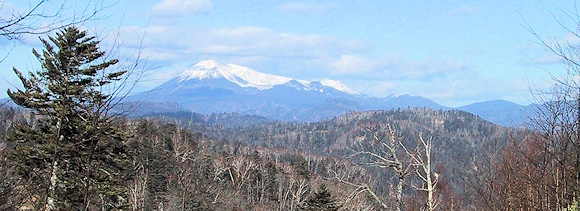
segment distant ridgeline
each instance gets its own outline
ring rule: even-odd
[[[236,113],[244,115],[260,116],[270,120],[312,122],[328,119],[354,111],[381,110],[415,107],[419,108],[423,107],[438,110],[450,110],[455,109],[440,105],[429,99],[423,97],[400,94],[379,98],[358,93],[337,81],[330,80],[314,81],[308,81],[295,79],[263,73],[238,65],[222,65],[214,61],[202,61],[178,76],[151,90],[128,97],[125,102],[132,105],[139,105],[132,115],[138,116],[171,112],[192,111],[206,115],[214,113]],[[524,126],[529,113],[533,106],[522,106],[506,101],[497,100],[467,105],[456,109],[468,111],[494,123],[506,126]]]

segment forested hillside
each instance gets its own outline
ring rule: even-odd
[[[351,156],[358,152],[370,149],[365,143],[374,141],[366,128],[377,128],[390,124],[396,131],[397,139],[409,149],[417,148],[419,135],[433,140],[433,169],[440,177],[436,193],[440,208],[476,208],[478,204],[471,204],[479,198],[471,181],[465,181],[479,173],[474,168],[479,165],[485,165],[486,157],[504,147],[510,132],[516,136],[522,136],[525,131],[513,131],[488,123],[468,113],[457,111],[437,111],[422,109],[379,111],[348,114],[328,121],[315,123],[273,123],[240,127],[194,123],[174,118],[153,117],[149,120],[135,120],[127,119],[117,122],[131,136],[126,144],[133,161],[126,176],[128,195],[127,206],[134,208],[180,210],[204,209],[283,210],[296,209],[307,204],[308,200],[316,195],[322,184],[331,196],[331,202],[342,209],[382,209],[380,203],[360,187],[368,187],[384,204],[393,209],[397,207],[393,186],[398,183],[396,172],[367,165],[371,158],[367,156]],[[422,185],[409,166],[408,179],[403,185],[403,209],[418,209],[426,206],[426,196],[414,187]],[[27,198],[14,192],[23,181],[7,180],[2,184],[5,208],[27,206],[32,206]],[[4,108],[2,126],[4,133],[9,133],[16,122],[28,124],[29,113]],[[412,165],[405,152],[399,151],[399,155],[404,165]],[[161,119],[165,122],[173,121],[173,123],[163,123],[153,119]],[[178,124],[192,129],[182,129]],[[8,166],[4,166],[3,171],[8,171]]]
[[[388,138],[387,125],[392,128],[397,140],[408,149],[421,148],[420,136],[433,142],[432,156],[433,168],[441,177],[440,182],[445,186],[445,199],[439,199],[443,206],[468,206],[481,198],[473,189],[475,184],[470,179],[480,175],[479,168],[491,168],[490,161],[500,154],[509,142],[513,139],[523,140],[529,132],[517,129],[500,127],[483,120],[472,114],[454,110],[448,111],[413,108],[385,111],[372,111],[348,114],[326,121],[310,123],[277,122],[237,127],[226,127],[219,125],[196,124],[186,119],[167,118],[167,116],[160,116],[151,118],[171,122],[209,135],[239,145],[272,150],[294,149],[312,156],[337,157],[345,158],[368,171],[363,177],[372,178],[369,185],[388,201],[394,204],[394,199],[388,197],[393,185],[397,183],[396,172],[366,165],[371,158],[367,156],[352,156],[358,153],[376,147],[365,144],[373,141],[372,132],[378,132],[381,139]],[[410,202],[417,202],[417,197],[425,197],[411,186],[421,183],[410,173],[412,180],[404,185],[405,197]],[[412,165],[408,154],[401,148],[396,152],[407,165]],[[317,172],[315,166],[313,172]]]

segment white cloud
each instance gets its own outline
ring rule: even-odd
[[[450,76],[433,80],[391,80],[387,79],[367,80],[363,79],[347,80],[342,82],[354,90],[361,93],[370,94],[377,97],[384,97],[392,94],[399,93],[422,96],[443,104],[445,106],[455,107],[478,101],[496,99],[507,97],[521,96],[521,93],[509,83],[496,78],[492,79],[479,76],[474,78],[448,75]],[[506,90],[511,90],[507,94]]]
[[[147,29],[139,28],[128,28],[124,31],[134,35],[147,31],[147,36],[144,42],[146,54],[150,60],[161,65],[169,65],[166,69],[189,66],[203,59],[214,59],[222,63],[232,63],[247,66],[259,71],[287,76],[293,78],[310,80],[332,76],[336,80],[362,81],[360,86],[352,87],[355,91],[377,95],[397,93],[407,93],[442,99],[452,99],[445,96],[460,95],[459,91],[449,92],[452,88],[441,82],[447,80],[458,81],[462,84],[478,84],[468,78],[479,78],[473,72],[471,65],[453,59],[413,58],[400,54],[394,54],[380,58],[370,58],[366,52],[366,46],[362,43],[350,40],[342,40],[334,37],[315,34],[303,34],[281,33],[268,28],[258,27],[245,27],[214,29],[174,26],[151,26]],[[412,86],[399,85],[399,81],[411,81],[416,83]],[[362,85],[371,83],[376,84],[365,88],[369,90],[359,90]],[[155,77],[169,77],[166,75],[156,75]],[[128,40],[136,38],[129,36]],[[426,88],[419,91],[420,87]],[[453,90],[462,90],[458,88]]]
[[[210,0],[163,0],[163,1],[155,5],[153,8],[154,13],[158,15],[167,16],[185,15],[193,13],[204,12],[212,11],[213,5]]]
[[[368,59],[361,56],[355,55],[343,54],[339,59],[331,63],[330,66],[333,68],[332,73],[337,75],[346,74],[365,74],[374,68],[374,63]]]
[[[278,33],[268,28],[254,27],[239,27],[231,29],[209,30],[199,36],[192,36],[196,39],[204,40],[198,44],[204,47],[201,48],[196,46],[190,46],[198,50],[202,49],[200,53],[208,53],[212,54],[216,53],[237,55],[240,56],[259,56],[267,58],[307,59],[322,59],[331,58],[335,55],[339,55],[351,51],[357,51],[358,45],[352,42],[340,40],[332,37],[319,35],[304,35],[284,33]]]
[[[459,99],[466,102],[488,93],[501,94],[499,87],[505,86],[499,83],[481,82],[488,80],[477,74],[472,65],[453,59],[429,58],[414,58],[401,54],[393,54],[383,57],[375,58],[368,55],[364,44],[350,40],[342,40],[334,37],[315,34],[304,34],[281,33],[265,27],[243,27],[214,29],[164,25],[165,26],[151,26],[147,29],[135,27],[124,29],[130,36],[124,39],[132,40],[140,33],[147,31],[147,35],[144,41],[145,52],[149,59],[163,67],[163,74],[152,75],[156,81],[163,81],[162,77],[168,79],[188,67],[203,59],[214,59],[222,63],[232,63],[247,66],[258,71],[307,80],[329,78],[340,81],[358,92],[383,97],[393,93],[405,93],[427,97],[440,102]]]
[[[269,29],[258,27],[249,27],[245,26],[247,27],[240,27],[232,29],[222,29],[214,31],[217,35],[227,36],[236,37],[240,37],[245,36],[249,37],[254,36],[268,34],[272,34],[273,32]]]
[[[580,44],[580,38],[578,35],[578,34],[571,33],[567,33],[566,35],[561,38],[556,39],[558,43],[562,45],[567,47],[572,46],[578,46],[576,45]]]
[[[359,93],[372,95],[376,97],[384,97],[394,93],[398,91],[398,87],[396,82],[383,80],[379,81],[359,80],[343,80],[341,82],[353,89],[355,91]],[[407,91],[403,93],[408,93]]]
[[[365,58],[358,54],[366,47],[361,43],[350,40],[342,40],[334,37],[315,34],[297,34],[278,32],[268,28],[248,26],[233,28],[221,28],[215,29],[196,26],[153,25],[147,27],[129,26],[121,29],[121,38],[126,44],[137,46],[141,37],[143,37],[144,54],[151,62],[163,67],[189,66],[202,59],[214,59],[222,63],[233,63],[248,66],[257,70],[277,74],[303,79],[322,78],[331,74],[333,61],[338,65],[342,56],[343,62],[348,62],[352,67],[357,58]],[[131,53],[130,48],[124,51]]]
[[[427,97],[439,103],[443,102],[445,106],[459,106],[483,99],[497,99],[502,97],[517,96],[522,95],[511,84],[498,78],[487,78],[476,71],[476,67],[464,62],[451,59],[437,59],[433,58],[411,59],[404,55],[394,54],[383,58],[375,59],[354,55],[343,55],[331,65],[335,67],[343,66],[345,70],[341,70],[348,79],[343,82],[360,93],[365,93],[380,97],[384,97],[396,93],[402,93]],[[508,93],[504,90],[514,90]]]

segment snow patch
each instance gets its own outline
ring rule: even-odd
[[[357,92],[351,89],[339,81],[327,79],[325,79],[320,81],[322,85],[331,87],[337,90],[351,94],[358,94]]]
[[[411,95],[400,93],[396,93],[389,95],[387,98],[393,99],[403,97],[408,97]]]

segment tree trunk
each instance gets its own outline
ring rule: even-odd
[[[397,186],[397,194],[396,198],[397,202],[396,211],[399,211],[404,210],[404,204],[402,199],[403,191],[403,185],[405,177],[404,175],[400,175],[399,178],[399,180]]]

